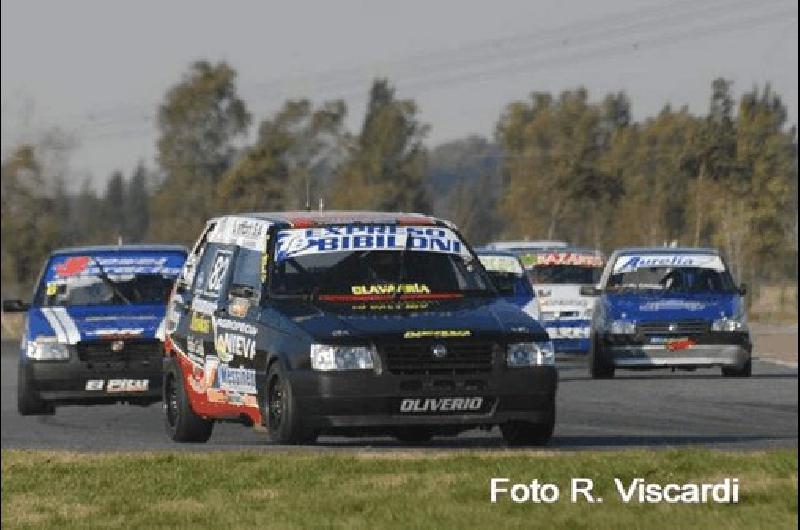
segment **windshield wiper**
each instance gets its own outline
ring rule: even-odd
[[[96,257],[92,256],[91,258],[97,266],[99,272],[99,276],[104,283],[109,286],[120,299],[127,305],[132,305],[132,302],[123,294],[118,285],[113,281],[110,278],[104,269],[99,262]]]

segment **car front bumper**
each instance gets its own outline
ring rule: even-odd
[[[75,404],[83,405],[125,402],[144,404],[160,401],[162,382],[162,362],[159,356],[151,360],[139,360],[134,363],[88,363],[73,358],[67,361],[43,361],[25,360],[22,365],[20,376],[26,378],[29,390],[39,399],[58,405]],[[142,381],[146,381],[144,390]]]
[[[412,426],[426,426],[443,430],[496,425],[511,421],[546,422],[554,404],[558,378],[555,366],[544,367],[496,370],[490,373],[450,377],[428,376],[420,377],[356,372],[324,373],[300,370],[291,373],[291,383],[301,417],[306,425],[321,432],[346,430],[389,431],[393,428]],[[474,411],[428,412],[401,412],[401,402],[405,400],[452,399],[482,397],[482,408]]]
[[[641,341],[627,339],[620,337],[606,337],[602,350],[605,362],[619,368],[695,367],[733,367],[742,368],[751,358],[752,346],[749,335],[745,332],[724,333],[720,332],[682,338],[670,337],[649,338]]]

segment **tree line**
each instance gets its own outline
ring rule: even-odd
[[[620,91],[594,101],[583,87],[558,93],[534,92],[526,99],[509,103],[498,118],[493,139],[472,136],[429,148],[425,142],[430,127],[421,122],[415,100],[400,98],[386,78],[373,81],[362,126],[355,134],[344,126],[348,109],[342,100],[315,103],[304,99],[287,101],[279,111],[258,123],[254,141],[246,141],[254,119],[236,89],[236,71],[227,64],[198,61],[167,92],[158,110],[157,164],[153,169],[141,164],[126,175],[116,171],[99,192],[85,183],[79,192],[67,192],[64,175],[45,170],[41,145],[21,145],[2,161],[2,288],[29,288],[49,250],[66,245],[126,242],[171,242],[191,244],[207,218],[220,213],[299,209],[369,209],[427,212],[454,220],[474,245],[498,238],[560,239],[609,251],[618,246],[671,244],[721,247],[738,276],[750,282],[796,279],[797,241],[797,128],[788,125],[786,107],[769,86],[755,87],[735,100],[728,80],[716,79],[711,84],[708,110],[700,116],[666,104],[657,116],[634,122],[629,97]]]

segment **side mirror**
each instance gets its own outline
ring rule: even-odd
[[[745,283],[741,283],[738,289],[738,291],[741,296],[745,296],[747,293],[747,286]]]
[[[21,300],[17,299],[11,299],[9,300],[3,300],[2,309],[5,312],[11,312],[9,313],[18,312],[25,312],[30,308],[30,304],[26,303]]]
[[[601,294],[601,289],[594,285],[582,285],[580,288],[580,294],[583,296],[597,296]]]

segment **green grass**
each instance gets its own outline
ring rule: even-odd
[[[488,451],[416,452],[235,452],[211,453],[103,454],[98,455],[57,452],[2,451],[2,527],[84,528],[88,527],[281,528],[504,528],[756,528],[797,528],[797,452],[793,449],[741,453],[696,449],[653,451],[585,452]],[[622,504],[614,493],[613,476],[627,479],[637,476],[659,483],[719,480],[727,476],[740,478],[740,503],[735,505]],[[497,504],[489,503],[489,478],[506,476],[514,482],[547,481],[560,485],[563,497],[557,504],[514,504],[506,498]],[[595,479],[597,493],[606,499],[603,504],[572,504],[569,500],[569,478],[588,477]]]

